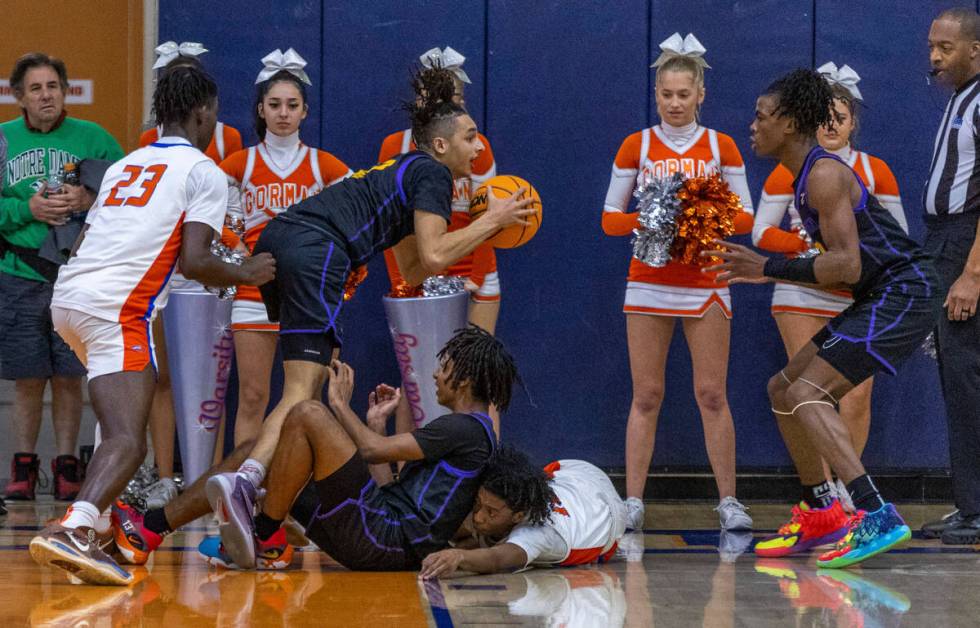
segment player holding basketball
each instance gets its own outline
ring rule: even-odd
[[[858,175],[868,189],[892,215],[907,233],[907,224],[896,179],[884,161],[854,148],[852,140],[859,128],[859,106],[863,101],[857,85],[861,78],[847,64],[839,68],[830,61],[816,70],[831,83],[834,96],[834,125],[819,127],[816,137],[820,145],[846,162]],[[854,302],[849,292],[820,290],[789,283],[777,283],[774,289],[771,310],[789,356],[794,355],[832,318]],[[752,243],[762,249],[794,257],[812,246],[802,235],[800,217],[793,203],[793,176],[783,165],[777,165],[766,181],[756,214]],[[841,398],[840,413],[848,426],[856,452],[861,455],[868,438],[871,416],[872,377]],[[845,511],[854,511],[842,481],[833,482],[829,469],[825,469],[823,477],[802,478],[804,485],[800,508],[804,510],[833,507],[833,499],[838,498]],[[780,225],[788,211],[790,218],[790,231],[781,230]],[[838,518],[842,521],[846,516],[835,507]],[[777,416],[777,422],[788,420]]]
[[[457,571],[491,573],[521,569],[530,566],[574,566],[606,561],[615,554],[617,543],[625,532],[626,508],[607,475],[595,466],[580,460],[562,460],[551,463],[543,470],[532,465],[524,454],[509,448],[501,448],[486,469],[471,519],[463,526],[474,535],[457,543],[457,547],[430,554],[423,560],[420,577],[426,579],[451,576]]]
[[[816,72],[800,69],[775,81],[758,100],[751,130],[755,153],[776,158],[795,176],[794,201],[804,228],[823,253],[811,258],[763,257],[747,247],[718,241],[728,250],[703,253],[720,257],[724,262],[706,269],[733,283],[760,283],[777,280],[824,288],[850,288],[855,302],[833,319],[769,381],[768,390],[774,413],[787,419],[778,424],[801,477],[819,477],[821,455],[843,480],[858,512],[847,526],[835,529],[814,517],[796,517],[776,535],[791,553],[841,538],[836,548],[817,559],[820,567],[845,567],[885,551],[910,537],[910,531],[891,503],[885,503],[860,461],[837,407],[839,399],[880,369],[895,374],[898,363],[918,348],[934,326],[943,304],[931,262],[846,163],[817,145],[815,133],[823,125],[833,125],[832,110],[834,98],[830,85]]]
[[[263,67],[256,80],[255,127],[261,143],[231,155],[219,166],[227,174],[232,188],[229,192],[230,206],[244,213],[246,245],[251,251],[269,221],[286,208],[349,176],[351,172],[348,166],[329,152],[306,146],[299,139],[299,129],[308,112],[306,86],[311,84],[304,68],[307,62],[291,48],[284,53],[277,49],[262,58]],[[271,376],[278,338],[279,325],[269,321],[258,288],[242,286],[237,289],[232,311],[232,322],[239,379],[239,401],[235,424],[234,442],[236,446],[257,436],[269,401]]]
[[[88,368],[90,395],[104,438],[93,456],[77,499],[60,522],[49,526],[30,541],[30,553],[37,563],[58,567],[91,584],[129,584],[133,577],[99,549],[95,529],[101,512],[119,495],[145,456],[147,419],[154,390],[155,365],[149,327],[155,313],[166,305],[170,280],[178,258],[185,276],[214,285],[261,284],[273,279],[276,261],[268,254],[251,257],[239,266],[226,264],[210,253],[211,240],[223,227],[227,201],[227,182],[218,167],[202,152],[214,131],[217,109],[217,86],[207,75],[194,67],[179,67],[161,75],[154,92],[153,109],[164,130],[161,140],[126,157],[109,168],[73,257],[60,271],[52,302],[53,325]]]
[[[348,273],[391,246],[407,282],[414,285],[458,261],[503,227],[525,222],[532,199],[517,200],[526,190],[522,188],[508,198],[490,198],[487,213],[464,229],[448,233],[454,177],[470,176],[472,163],[483,149],[475,124],[464,108],[454,103],[455,84],[452,72],[443,68],[421,69],[413,80],[417,98],[406,105],[411,114],[414,139],[420,148],[356,174],[287,209],[267,224],[252,253],[270,252],[277,260],[278,278],[260,289],[270,320],[279,322],[285,376],[282,400],[266,419],[252,453],[236,473],[222,473],[208,480],[208,497],[221,520],[223,535],[235,527],[238,535],[250,535],[255,496],[277,445],[282,422],[294,404],[319,397],[333,352],[342,343],[336,326]]]
[[[658,416],[663,398],[667,353],[677,318],[681,318],[692,360],[695,396],[701,413],[707,451],[719,493],[718,513],[723,530],[749,530],[753,522],[735,496],[735,432],[726,392],[730,331],[731,303],[728,287],[701,273],[699,266],[672,261],[663,268],[652,268],[633,258],[630,265],[624,308],[627,318],[627,334],[634,394],[627,425],[626,452],[626,490],[630,529],[641,529],[644,519],[643,493],[653,452]],[[749,233],[752,223],[752,207],[742,158],[731,137],[700,125],[697,112],[704,99],[704,49],[695,37],[675,34],[660,45],[662,53],[656,62],[656,101],[661,124],[632,134],[624,141],[615,158],[602,221],[606,235],[629,236],[638,225],[638,213],[625,213],[635,185],[648,175],[666,177],[680,171],[686,178],[719,172],[742,201],[745,211],[736,218],[736,233]]]
[[[499,314],[501,295],[494,247],[489,243],[485,243],[449,267],[443,270],[442,274],[465,278],[470,295],[468,320],[493,334]],[[449,231],[461,229],[472,222],[469,210],[473,194],[481,184],[496,176],[497,168],[489,141],[483,134],[477,134],[484,148],[472,165],[470,176],[454,178],[452,209]],[[453,103],[465,108],[465,86],[472,82],[462,67],[466,58],[448,45],[443,51],[436,47],[422,54],[418,59],[424,67],[441,67],[453,73],[455,88]],[[384,139],[378,155],[379,163],[417,149],[410,128],[389,135]],[[391,248],[384,253],[393,292],[398,292],[406,284]],[[414,428],[407,398],[404,398],[396,413],[396,431],[407,432]],[[499,437],[499,414],[492,407],[490,414]]]

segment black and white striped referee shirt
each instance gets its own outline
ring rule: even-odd
[[[980,74],[954,92],[947,106],[936,140],[924,196],[924,206],[927,214],[940,216],[967,212],[980,211]]]

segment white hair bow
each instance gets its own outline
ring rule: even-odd
[[[861,80],[859,75],[849,66],[845,64],[839,68],[832,62],[828,62],[817,68],[817,72],[821,75],[832,85],[839,85],[848,91],[855,99],[863,101],[861,93],[856,84]]]
[[[274,50],[262,58],[263,68],[259,73],[255,82],[257,84],[269,79],[278,72],[284,70],[295,76],[300,80],[308,85],[312,85],[311,81],[304,70],[307,63],[291,46],[287,51],[283,52],[279,49]]]
[[[442,68],[450,71],[464,83],[470,84],[471,81],[466,73],[461,67],[465,61],[466,57],[448,46],[441,51],[437,46],[422,54],[419,58],[421,64],[426,68]]]
[[[193,42],[183,42],[178,44],[174,41],[167,41],[155,48],[158,57],[151,69],[158,69],[164,67],[178,57],[196,57],[208,51],[201,43]]]
[[[651,67],[658,67],[666,62],[673,57],[682,56],[691,58],[704,68],[711,68],[702,57],[707,51],[697,38],[691,33],[682,38],[680,34],[676,32],[667,39],[660,43],[661,54]]]

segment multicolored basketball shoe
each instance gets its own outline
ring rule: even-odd
[[[163,537],[143,526],[143,515],[130,506],[116,500],[112,507],[112,530],[117,550],[126,562],[137,565],[142,565],[146,563],[151,553],[162,544]]]
[[[218,518],[220,535],[225,549],[238,566],[248,569],[255,568],[254,521],[257,493],[250,481],[238,473],[230,472],[217,474],[209,478],[206,484],[206,493],[213,511]]]
[[[198,551],[210,565],[216,566],[225,569],[239,569],[230,556],[224,550],[220,536],[207,536],[198,545]]]
[[[838,501],[834,500],[830,507],[819,509],[812,509],[804,501],[793,507],[791,520],[778,529],[776,534],[765,538],[757,543],[754,548],[755,555],[766,557],[781,557],[806,551],[817,546],[833,543],[842,538],[848,532],[848,518]]]
[[[266,571],[284,570],[290,566],[295,549],[287,542],[285,528],[281,528],[264,542],[255,538],[256,569]],[[216,536],[210,536],[202,540],[198,547],[198,552],[206,559],[209,564],[226,569],[241,569],[234,560],[225,550],[220,537]]]
[[[870,513],[861,511],[851,519],[848,532],[838,543],[836,548],[820,556],[817,561],[817,566],[821,568],[841,568],[850,566],[884,552],[911,538],[911,531],[892,504],[887,503],[876,511]]]
[[[47,527],[31,540],[29,547],[31,557],[39,564],[63,570],[68,576],[89,584],[121,585],[125,586],[133,583],[133,576],[99,548],[95,531],[89,527],[67,528],[58,523]]]

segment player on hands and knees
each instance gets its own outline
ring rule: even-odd
[[[810,258],[763,257],[747,247],[719,241],[724,250],[703,253],[723,260],[706,271],[721,271],[720,278],[736,283],[760,283],[778,280],[825,288],[840,287],[851,289],[855,302],[832,320],[769,381],[768,390],[774,413],[788,419],[779,424],[804,485],[821,481],[821,456],[845,483],[858,512],[845,529],[823,530],[823,537],[808,533],[798,514],[774,538],[763,541],[763,546],[780,545],[795,551],[841,537],[836,549],[819,557],[818,567],[845,567],[885,551],[910,537],[910,531],[892,505],[885,502],[861,463],[836,407],[841,397],[879,370],[895,374],[898,363],[918,348],[934,326],[942,305],[931,262],[846,163],[817,145],[815,134],[820,125],[832,124],[833,95],[829,84],[816,72],[800,69],[774,82],[757,101],[755,119],[751,126],[754,149],[758,155],[777,158],[795,177],[795,202],[804,227],[822,253]]]
[[[210,254],[211,241],[223,226],[227,200],[227,184],[223,174],[203,152],[214,132],[218,102],[216,83],[199,69],[181,66],[162,75],[154,92],[153,109],[164,130],[160,140],[127,156],[109,168],[73,257],[61,270],[53,291],[52,314],[55,328],[88,367],[90,397],[104,437],[92,459],[77,499],[60,522],[50,525],[29,543],[35,561],[60,568],[89,583],[128,584],[133,578],[97,547],[95,530],[100,514],[123,489],[145,456],[147,419],[154,391],[155,366],[149,328],[157,310],[165,306],[172,274],[178,260],[185,276],[211,285],[262,284],[273,278],[276,264],[271,255],[257,255],[236,267]]]

